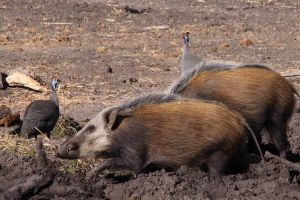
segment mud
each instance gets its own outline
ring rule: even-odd
[[[122,102],[143,93],[166,89],[179,75],[179,65],[181,54],[181,34],[187,31],[191,32],[191,48],[194,53],[210,59],[220,59],[251,63],[261,63],[270,65],[277,71],[283,74],[299,74],[300,66],[299,36],[300,2],[296,0],[279,1],[275,0],[261,1],[257,0],[227,1],[190,0],[186,1],[176,0],[168,1],[122,0],[118,1],[112,0],[30,0],[26,1],[10,0],[1,0],[0,5],[0,72],[8,74],[17,69],[21,69],[47,83],[53,78],[58,78],[63,82],[59,92],[60,110],[63,115],[72,117],[82,125],[104,107]],[[299,173],[276,159],[270,158],[264,167],[260,164],[253,164],[247,172],[227,175],[218,180],[199,170],[183,167],[176,171],[170,172],[163,170],[140,174],[135,177],[125,175],[98,177],[94,180],[84,180],[86,170],[61,170],[69,161],[57,160],[48,155],[56,171],[55,182],[29,199],[212,199],[300,199]],[[34,175],[40,173],[35,156],[17,155],[12,151],[0,150],[0,193]],[[0,103],[11,108],[13,112],[24,112],[25,108],[32,100],[49,98],[49,93],[39,93],[21,88],[7,88],[0,91]],[[292,162],[300,162],[300,112],[294,114],[289,125],[288,134],[293,153]],[[288,78],[300,92],[300,81],[299,77]],[[266,148],[275,154],[265,138]],[[1,139],[0,148],[6,145]],[[92,164],[85,168],[90,170]]]

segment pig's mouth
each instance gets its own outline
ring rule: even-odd
[[[56,146],[55,151],[55,153],[56,157],[64,159],[76,159],[80,158],[79,149],[79,145],[71,144],[67,144],[69,145],[62,145]]]
[[[117,152],[112,152],[108,150],[104,150],[102,151],[98,151],[94,153],[94,156],[97,158],[102,158],[106,159],[108,158],[117,157],[118,152],[117,154]]]

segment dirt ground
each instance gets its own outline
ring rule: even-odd
[[[223,1],[211,0],[173,0],[157,1],[135,0],[28,0],[24,1],[14,0],[1,0],[0,5],[0,71],[8,74],[15,70],[22,70],[32,75],[38,75],[46,84],[53,78],[59,78],[62,82],[59,92],[60,110],[63,115],[72,117],[80,123],[84,123],[105,107],[123,102],[142,93],[163,90],[179,77],[181,53],[182,47],[181,34],[187,31],[191,32],[191,47],[193,52],[208,59],[216,59],[229,60],[246,63],[260,63],[269,65],[282,74],[300,73],[300,2],[296,0],[277,1],[273,0],[229,0]],[[294,171],[276,159],[270,158],[264,167],[260,164],[251,165],[248,172],[224,176],[220,181],[199,170],[183,167],[174,172],[158,171],[146,174],[141,174],[134,178],[107,176],[91,181],[84,180],[86,170],[57,170],[54,183],[29,199],[210,199],[300,199],[300,177],[292,179]],[[0,144],[0,194],[15,184],[38,172],[36,161],[34,154],[27,155],[6,148],[7,144],[2,139],[8,137],[2,134]],[[14,111],[23,112],[28,104],[34,99],[48,99],[49,92],[39,93],[22,88],[9,88],[0,91],[0,103],[8,106]],[[300,156],[300,113],[295,113],[290,122],[288,133],[295,159]],[[288,78],[300,93],[300,77]],[[52,160],[55,167],[65,169],[66,161]],[[34,141],[30,139],[28,148],[33,148]],[[23,141],[13,138],[15,145]],[[79,161],[73,165],[85,165]]]

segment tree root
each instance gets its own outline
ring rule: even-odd
[[[0,199],[26,199],[36,194],[53,183],[56,173],[52,168],[52,167],[49,163],[46,157],[46,154],[43,148],[43,145],[41,137],[38,137],[37,141],[36,142],[36,148],[37,154],[36,158],[38,167],[40,171],[40,174],[34,174],[28,178],[25,179],[25,181],[10,188],[6,191],[5,192],[0,194]]]
[[[270,153],[267,150],[265,153],[265,157],[268,158],[273,158],[281,162],[292,169],[300,172],[300,165],[296,163],[294,163],[290,161],[280,157],[276,155],[274,155]]]

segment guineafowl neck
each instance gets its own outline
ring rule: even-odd
[[[183,57],[188,57],[190,52],[190,50],[188,44],[184,45],[183,53]]]
[[[54,102],[58,107],[59,104],[57,94],[55,90],[52,90],[51,97],[50,95],[50,100]]]

